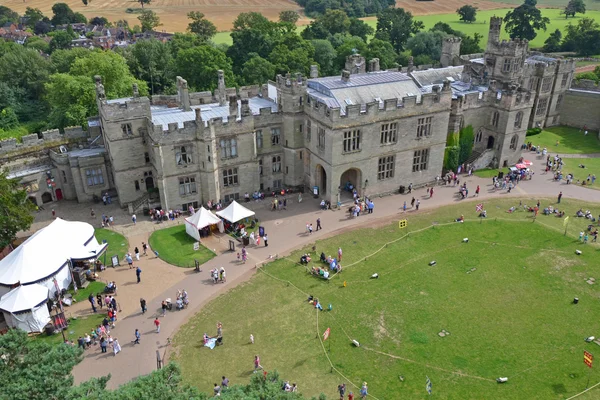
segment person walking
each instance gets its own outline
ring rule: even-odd
[[[268,236],[265,232],[265,235],[263,237],[265,247],[268,247]]]
[[[322,229],[321,224],[321,219],[319,218],[317,218],[316,224],[317,222],[316,231],[317,231],[321,229]]]
[[[478,197],[480,191],[480,187],[478,184],[475,192],[475,197]]]
[[[254,360],[254,373],[255,373],[260,369],[264,369],[260,363],[260,359],[258,355],[255,355]]]
[[[96,305],[96,301],[94,296],[93,293],[91,293],[88,298],[89,301],[91,305],[93,312],[95,313],[97,312]]]
[[[134,215],[133,213],[132,217],[132,221],[135,226],[136,224],[137,218],[135,213]]]
[[[361,399],[365,399],[368,395],[368,390],[367,383],[365,382],[363,382],[363,384],[360,390]]]
[[[136,270],[137,283],[140,283],[141,281],[141,275],[142,271],[140,267],[138,266]]]
[[[560,204],[561,202],[562,195],[562,191],[561,191],[558,196],[558,200],[557,203]]]
[[[337,389],[340,395],[340,400],[344,400],[345,398],[345,394],[346,388],[345,383],[339,384]]]
[[[134,250],[134,254],[136,258],[137,261],[141,260],[140,259],[140,252],[138,247],[136,246]]]
[[[163,318],[166,315],[167,305],[166,301],[164,299],[161,304],[162,314]]]
[[[144,257],[145,256],[147,256],[147,251],[148,247],[146,243],[144,242],[142,242],[142,248]]]
[[[143,315],[146,311],[146,300],[144,298],[140,298],[140,304],[142,312]]]
[[[418,211],[419,210],[420,200],[416,200],[415,209]]]
[[[403,211],[406,212],[407,206],[407,204],[405,200],[403,206]]]
[[[222,389],[225,390],[228,388],[229,383],[229,379],[224,376],[222,376],[222,380],[221,385]]]
[[[135,338],[135,340],[133,342],[134,346],[136,344],[140,344],[140,341],[141,335],[138,329],[135,329],[135,334],[134,332]]]
[[[100,346],[102,354],[107,352],[107,340],[103,337],[101,337],[100,342]]]
[[[119,352],[122,350],[117,338],[115,337],[112,344],[113,348],[114,356],[116,356],[118,352]]]
[[[129,269],[132,269],[133,267],[133,258],[132,258],[130,253],[127,253],[125,257],[126,260],[129,266]]]
[[[312,224],[309,224],[308,231],[310,236],[311,234],[312,236],[313,231],[313,227]]]
[[[339,247],[338,250],[338,262],[341,262],[342,261],[342,257],[343,253],[341,247]]]
[[[434,190],[432,186],[430,189],[429,197],[432,198],[433,196]]]
[[[161,324],[159,319],[157,316],[154,321],[154,324],[156,328],[156,333],[160,333],[160,324]]]
[[[411,204],[411,208],[413,208],[415,204],[415,197],[412,197]]]
[[[97,293],[96,297],[97,303],[101,310],[103,307],[102,295],[99,293]]]

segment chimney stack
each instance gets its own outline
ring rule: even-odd
[[[195,110],[195,121],[198,125],[199,124],[202,122],[201,110],[199,107],[193,110]]]
[[[188,88],[187,81],[180,76],[176,77],[177,82],[178,98],[181,106],[184,111],[191,111],[190,104],[189,93]]]
[[[249,104],[249,100],[247,99],[242,99],[241,102],[241,117],[246,117],[251,115],[251,110]]]
[[[237,96],[230,96],[229,99],[229,117],[232,118],[237,119],[238,111],[238,102]]]
[[[343,70],[342,73],[341,78],[343,82],[349,82],[350,78],[350,71],[346,70]]]
[[[310,68],[310,78],[315,79],[313,78],[318,78],[319,73],[318,69],[318,65],[311,65]]]
[[[224,106],[226,103],[226,89],[223,70],[219,70],[217,71],[218,75],[218,79],[217,98],[220,106]]]
[[[375,72],[380,71],[380,65],[379,58],[375,58],[369,61],[369,72]]]

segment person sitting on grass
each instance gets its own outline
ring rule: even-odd
[[[456,219],[456,222],[463,223],[464,221],[464,215],[461,215],[460,217]]]
[[[515,210],[516,209],[515,206],[513,206],[506,211],[508,213],[513,213]]]
[[[479,217],[484,218],[488,217],[487,216],[487,212],[488,211],[484,210],[479,214]]]
[[[584,217],[585,214],[584,214],[582,209],[581,208],[576,212],[576,216],[579,217]]]

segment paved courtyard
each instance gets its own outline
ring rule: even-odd
[[[138,262],[143,271],[141,284],[136,284],[134,273],[127,266],[109,270],[102,275],[102,280],[115,280],[120,288],[118,298],[122,312],[116,327],[110,334],[119,338],[124,351],[116,356],[111,353],[102,354],[98,348],[93,347],[86,352],[84,360],[73,370],[76,384],[93,377],[113,374],[107,386],[114,388],[140,375],[147,374],[156,368],[156,351],[168,355],[167,339],[173,336],[177,329],[212,299],[251,277],[256,270],[255,265],[277,254],[281,256],[295,249],[343,230],[391,221],[402,217],[402,206],[404,201],[410,202],[412,195],[421,200],[420,213],[460,201],[456,194],[458,188],[451,186],[438,186],[432,199],[425,192],[425,188],[414,190],[412,194],[386,196],[374,199],[375,213],[352,219],[344,211],[320,211],[318,205],[319,200],[305,195],[302,203],[297,203],[297,195],[291,196],[287,209],[282,211],[269,211],[269,201],[249,203],[249,207],[256,211],[257,217],[269,236],[269,247],[249,247],[249,263],[238,264],[235,253],[226,251],[228,236],[211,238],[206,245],[216,250],[218,256],[203,265],[201,273],[171,266],[152,256],[144,257]],[[510,193],[492,190],[491,179],[461,176],[461,182],[466,182],[472,194],[478,184],[482,187],[479,198],[470,197],[470,201],[483,202],[487,199],[525,196],[555,198],[561,190],[564,197],[600,203],[600,191],[554,182],[551,174],[543,174],[544,160],[526,152],[525,157],[533,161],[535,174],[532,180],[522,182]],[[115,217],[115,226],[110,228],[123,234],[128,238],[131,250],[147,240],[152,231],[183,222],[183,220],[156,225],[138,214],[138,224],[133,225],[129,215],[114,204],[107,206],[95,205],[97,219],[92,219],[90,215],[90,205],[70,202],[61,202],[53,205],[58,216],[68,219],[88,221],[98,227],[102,212]],[[178,289],[186,289],[190,298],[190,305],[186,310],[169,312],[166,317],[161,319],[161,333],[156,333],[152,322],[159,311],[162,299],[175,296]],[[214,285],[209,278],[209,269],[222,266],[227,270],[227,283]],[[51,222],[51,205],[38,213],[32,230],[36,230]],[[323,229],[309,236],[304,232],[307,221],[316,225],[316,218],[321,218]],[[136,328],[142,332],[141,345],[132,346],[133,334]],[[139,297],[144,297],[148,302],[148,312],[142,316],[139,306]],[[90,313],[88,302],[81,306],[80,314]],[[408,210],[408,215],[418,211]]]

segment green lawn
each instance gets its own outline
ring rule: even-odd
[[[502,171],[502,169],[493,169],[489,168],[487,169],[483,169],[474,171],[473,174],[479,177],[486,178],[491,178],[495,176],[498,176],[498,173]],[[506,174],[508,170],[507,169],[503,172]]]
[[[597,132],[589,131],[587,137],[580,129],[563,126],[545,128],[540,134],[527,137],[525,142],[530,142],[537,146],[546,147],[550,154],[558,153],[559,154],[589,154],[600,153],[600,142],[598,139]],[[559,145],[555,146],[558,139]]]
[[[571,173],[574,175],[574,182],[586,180],[588,175],[595,175],[597,178],[600,177],[600,158],[588,158],[584,159],[578,158],[574,158],[570,159],[564,158],[563,160],[565,164],[562,171],[566,174]],[[600,180],[597,180],[594,184],[588,187],[595,189],[600,189]],[[586,168],[580,168],[579,165],[584,165]]]
[[[78,302],[87,301],[88,298],[91,292],[95,295],[99,292],[103,292],[106,285],[104,282],[97,281],[93,281],[88,284],[88,286],[82,289],[78,289],[77,293],[73,293],[72,289],[69,293],[73,294],[73,298]],[[90,307],[91,309],[91,304]]]
[[[582,350],[597,351],[596,344],[586,344],[582,339],[599,332],[597,288],[585,282],[588,277],[600,278],[600,253],[596,244],[579,244],[575,235],[586,226],[586,221],[572,217],[568,226],[569,236],[563,236],[563,220],[552,216],[539,216],[534,224],[530,214],[522,210],[509,215],[505,210],[522,200],[524,204],[534,204],[537,199],[511,199],[485,202],[489,219],[477,220],[473,201],[415,216],[407,213],[408,227],[400,231],[397,222],[377,229],[362,229],[317,242],[314,257],[322,251],[335,256],[338,246],[343,247],[345,272],[328,282],[311,276],[294,261],[313,244],[267,266],[264,273],[259,272],[247,283],[214,300],[182,327],[174,339],[175,357],[182,366],[184,380],[208,393],[214,381],[224,374],[235,383],[247,381],[252,372],[253,355],[259,354],[266,370],[278,370],[283,378],[297,383],[304,395],[312,396],[324,392],[333,399],[337,385],[346,380],[331,370],[326,353],[336,369],[354,383],[368,382],[371,394],[381,399],[404,398],[428,398],[425,389],[426,375],[433,381],[433,394],[440,399],[564,399],[585,389],[589,369],[582,362]],[[215,335],[215,321],[223,321],[225,345],[212,351],[200,346],[203,332]],[[590,208],[596,215],[600,206],[579,203],[566,199],[560,204],[571,216],[579,207]],[[306,301],[308,294],[318,297],[324,306],[332,305],[333,311],[317,313]],[[323,348],[317,337],[329,327],[332,335]],[[591,369],[591,384],[600,381],[600,370]],[[509,378],[509,384],[499,386],[494,380],[500,376]],[[468,219],[464,224],[450,222],[462,214]],[[577,307],[570,303],[575,295],[581,300]],[[248,345],[250,333],[255,336],[255,345]],[[352,347],[351,338],[360,342],[360,348]],[[449,336],[439,337],[442,330],[450,332]],[[575,249],[584,250],[581,256],[575,256]],[[380,279],[369,279],[376,272]],[[543,207],[549,202],[541,198]]]
[[[122,260],[127,252],[129,247],[128,240],[122,235],[114,231],[107,229],[99,228],[95,230],[95,236],[99,243],[102,243],[104,239],[108,242],[108,247],[106,253],[106,264],[111,265],[110,261],[110,257],[114,255],[118,255],[120,260]],[[101,260],[104,264],[104,255]]]
[[[447,23],[454,29],[472,36],[476,32],[483,35],[481,45],[484,49],[488,39],[489,23],[490,17],[495,16],[499,16],[504,17],[510,9],[498,9],[494,10],[478,11],[477,16],[477,21],[473,24],[460,22],[457,13],[447,14],[439,14],[420,16],[414,18],[423,22],[427,31],[438,22],[443,22]],[[552,32],[558,29],[565,33],[565,27],[570,23],[576,24],[580,17],[566,19],[560,13],[560,9],[542,9],[542,14],[547,17],[550,18],[551,22],[546,31],[538,31],[537,37],[529,43],[531,49],[543,46],[544,42]],[[212,39],[217,43],[233,44],[229,32],[220,32]],[[600,11],[589,11],[583,16],[600,21]],[[376,17],[368,17],[363,19],[374,28],[376,28]],[[509,39],[508,35],[503,28],[501,37],[504,39]],[[305,27],[298,27],[298,32],[302,31]],[[521,4],[523,0],[514,0]],[[599,6],[600,2],[596,2]]]
[[[213,258],[216,254],[202,245],[198,251],[194,251],[193,245],[196,241],[186,233],[184,224],[182,224],[176,226],[156,231],[149,237],[149,243],[152,250],[158,251],[161,259],[170,264],[181,267],[188,268],[194,267],[194,260],[198,260],[202,264]]]
[[[70,319],[68,328],[64,332],[67,340],[73,340],[77,345],[77,340],[79,336],[82,336],[94,329],[101,323],[103,318],[106,314],[99,312],[96,314],[91,315],[85,318]],[[41,340],[57,344],[64,342],[60,332],[49,337],[43,333],[35,337],[36,340]]]

